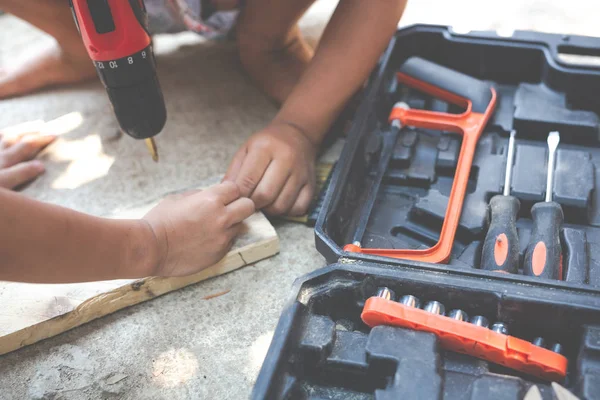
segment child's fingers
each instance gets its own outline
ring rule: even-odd
[[[19,141],[25,136],[35,134],[39,134],[45,124],[43,120],[36,120],[1,129],[0,132],[0,138],[3,138],[2,145],[4,148],[9,147]]]
[[[54,141],[57,137],[57,135],[50,134],[44,133],[46,134],[39,133],[35,132],[37,133],[31,133],[21,136],[19,142],[24,142],[40,140],[45,140]]]
[[[248,153],[245,158],[238,174],[235,180],[241,191],[241,195],[245,197],[250,197],[261,180],[268,167],[272,160],[270,154],[262,151],[256,151],[256,150]]]
[[[40,150],[55,141],[57,137],[56,135],[48,135],[50,134],[39,135],[35,134],[37,135],[33,135],[27,136],[23,138],[23,142],[29,143],[33,143]]]
[[[307,183],[301,190],[296,201],[289,211],[289,216],[300,216],[306,213],[313,199],[314,190],[312,186]]]
[[[247,153],[247,148],[244,146],[238,150],[234,156],[226,173],[222,181],[235,181],[238,175],[243,163],[245,157]]]
[[[193,196],[200,193],[204,191],[204,189],[192,189],[194,190],[189,190],[182,193],[179,193],[171,196],[176,196],[178,197],[173,197],[178,199]]]
[[[240,197],[240,189],[234,182],[228,181],[208,188],[206,191],[217,195],[224,205],[227,205],[236,200]]]
[[[241,198],[237,200],[226,206],[229,221],[232,226],[238,224],[254,214],[256,208],[253,201],[247,198]]]
[[[266,171],[252,194],[251,198],[259,209],[272,204],[280,195],[286,185],[286,183],[290,177],[292,171],[280,161],[276,160],[270,163]]]
[[[284,186],[283,189],[279,195],[271,205],[265,209],[266,212],[273,215],[283,215],[287,213],[291,208],[294,204],[298,197],[299,193],[303,187],[303,182],[298,179],[297,175],[292,175],[287,181]]]
[[[12,189],[30,181],[40,175],[45,171],[45,166],[39,161],[36,160],[22,163],[0,170],[0,187],[8,189]]]
[[[9,167],[21,162],[31,159],[36,156],[39,151],[56,139],[54,136],[36,136],[28,139],[28,140],[19,142],[5,150],[3,156],[3,167]]]

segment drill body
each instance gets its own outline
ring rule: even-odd
[[[70,0],[74,19],[87,51],[95,66],[98,74],[105,87],[116,117],[123,132],[136,139],[151,139],[162,131],[167,119],[166,108],[156,72],[156,66],[151,37],[147,29],[147,15],[143,0]]]

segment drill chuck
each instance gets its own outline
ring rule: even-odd
[[[127,57],[109,62],[95,61],[97,72],[105,87],[113,108],[116,117],[122,130],[135,139],[145,139],[153,137],[160,133],[164,127],[167,117],[166,109],[161,89],[156,73],[155,62],[151,46],[149,46],[143,50]]]

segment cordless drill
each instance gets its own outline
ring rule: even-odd
[[[153,138],[161,132],[166,122],[166,108],[156,72],[156,62],[154,56],[151,37],[147,28],[147,15],[143,0],[70,0],[71,9],[78,29],[88,53],[94,63],[98,74],[105,88],[122,131],[136,139],[145,139],[154,161],[158,161],[158,152]]]

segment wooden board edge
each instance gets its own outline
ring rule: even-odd
[[[226,255],[220,262],[198,273],[185,277],[164,278],[154,277],[144,278],[91,298],[87,300],[71,311],[62,315],[4,336],[0,342],[0,356],[21,348],[55,336],[92,321],[120,310],[155,298],[178,289],[224,274],[275,255],[280,251],[280,240],[276,234],[274,237],[250,244]]]

